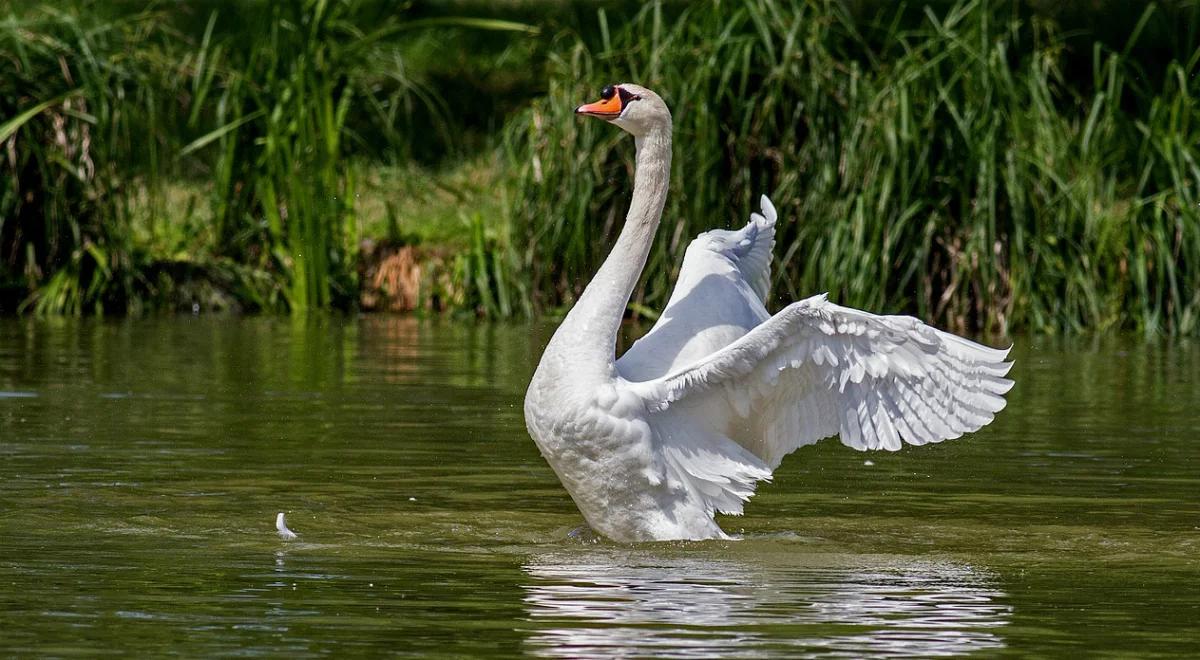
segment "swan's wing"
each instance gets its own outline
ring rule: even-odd
[[[858,449],[899,449],[903,442],[923,444],[957,437],[986,425],[1006,405],[1003,396],[1013,385],[1005,376],[1010,368],[1006,350],[996,350],[935,329],[909,316],[879,316],[829,303],[823,294],[792,304],[730,345],[695,363],[652,381],[630,384],[652,412],[680,405],[723,411],[724,419],[709,419],[707,424],[724,424],[733,438],[773,468],[795,448],[838,434],[845,445]]]
[[[770,269],[775,241],[776,209],[765,194],[760,199],[761,214],[752,212],[750,221],[741,229],[736,231],[714,230],[702,234],[697,240],[706,242],[705,248],[722,255],[734,263],[740,276],[746,281],[762,303],[766,304],[770,286]]]
[[[657,378],[714,352],[734,341],[769,317],[764,304],[770,281],[770,268],[777,215],[769,199],[764,195],[761,199],[762,214],[754,213],[746,225],[737,231],[713,230],[699,235],[688,247],[672,295],[655,325],[616,362],[622,377],[635,381]]]

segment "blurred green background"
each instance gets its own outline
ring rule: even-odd
[[[1045,1],[867,2],[862,0],[641,2],[245,0],[0,2],[0,314],[112,314],[227,310],[301,313],[330,309],[379,309],[498,317],[555,313],[579,295],[619,229],[632,182],[633,142],[612,126],[575,119],[571,110],[610,82],[635,81],[658,90],[674,109],[676,144],[672,190],[656,246],[629,314],[649,317],[665,300],[689,238],[708,228],[740,225],[765,191],[783,214],[775,273],[776,306],[814,291],[877,312],[908,312],[950,329],[1001,333],[1122,330],[1195,335],[1200,324],[1200,2]]]

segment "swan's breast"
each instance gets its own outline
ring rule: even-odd
[[[654,451],[653,430],[641,399],[619,381],[610,381],[581,392],[565,384],[555,388],[531,387],[526,399],[526,419],[530,432],[541,452],[593,527],[611,536],[627,536],[622,532],[614,532],[612,525],[637,525],[632,520],[658,508],[654,493],[665,483],[664,469]]]

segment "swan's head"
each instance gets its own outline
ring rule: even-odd
[[[576,109],[576,113],[604,119],[635,136],[642,136],[655,129],[671,129],[671,114],[664,101],[653,91],[632,83],[621,83],[607,86],[602,90],[598,101],[580,106]]]

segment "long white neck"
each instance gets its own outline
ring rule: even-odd
[[[598,369],[604,377],[613,374],[616,340],[627,303],[645,265],[665,203],[671,171],[671,130],[668,124],[636,138],[636,166],[632,199],[624,226],[611,252],[566,318],[547,348],[547,353],[553,348],[571,351],[572,362],[582,369]]]

